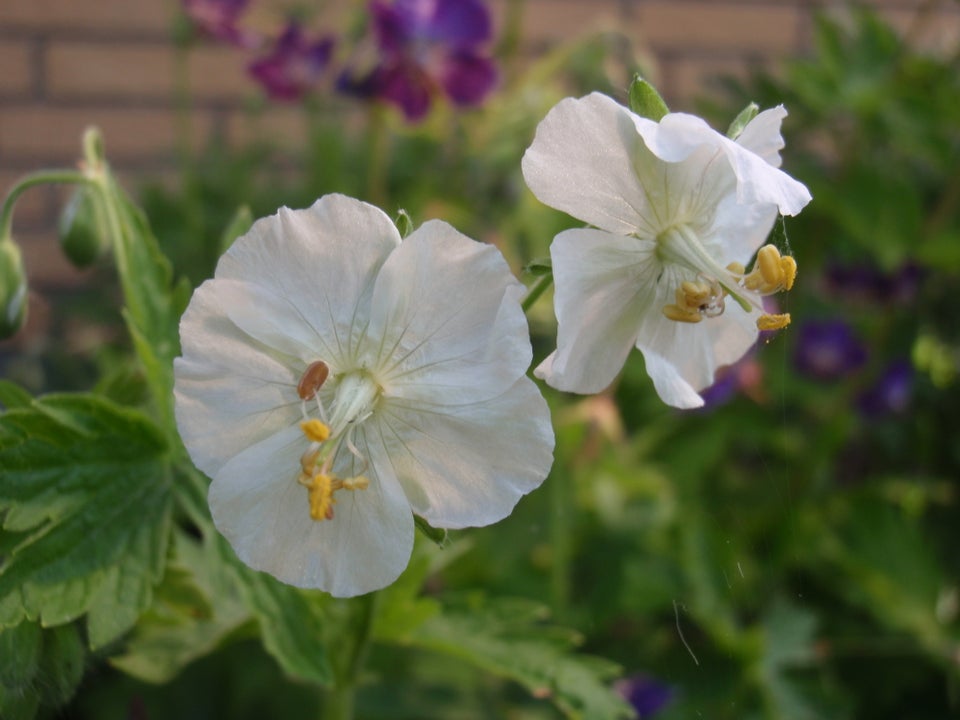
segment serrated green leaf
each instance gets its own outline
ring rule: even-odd
[[[42,642],[42,629],[34,623],[23,622],[15,626],[0,631],[0,684],[12,692],[17,693],[28,687],[36,672],[41,654]]]
[[[149,604],[153,587],[161,575],[170,522],[171,501],[166,442],[159,431],[146,417],[93,395],[59,395],[36,400],[30,407],[16,408],[0,416],[0,464],[4,469],[4,481],[0,488],[0,510],[4,515],[0,546],[7,548],[0,562],[0,622],[8,626],[30,618],[48,626],[65,623],[94,609],[92,640],[96,646],[109,641]],[[105,622],[104,613],[117,617]]]
[[[76,624],[58,626],[45,632],[43,638],[43,654],[37,673],[44,680],[43,697],[44,704],[61,705],[70,700],[77,688],[83,675],[86,654],[82,638]]]
[[[140,620],[126,643],[123,654],[109,658],[111,664],[126,673],[146,682],[161,684],[170,681],[189,663],[213,651],[246,626],[252,626],[250,613],[240,600],[237,582],[226,570],[220,556],[219,539],[197,542],[183,534],[176,534],[175,539],[175,552],[162,581],[156,590],[154,605]]]
[[[615,720],[634,716],[632,709],[612,688],[611,681],[619,672],[618,666],[609,661],[575,652],[574,645],[577,635],[562,628],[544,624],[545,611],[541,606],[524,601],[499,601],[492,603],[473,602],[464,610],[447,610],[422,622],[408,640],[412,645],[458,658],[495,675],[517,681],[537,697],[549,699],[570,718],[588,718],[592,720]]]

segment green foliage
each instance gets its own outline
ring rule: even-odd
[[[650,82],[644,79],[638,74],[634,78],[630,85],[628,92],[629,107],[633,112],[642,117],[658,122],[670,111],[659,93]]]

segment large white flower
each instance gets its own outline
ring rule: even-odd
[[[767,245],[759,254],[755,268],[748,274],[743,268],[767,237],[778,212],[794,216],[811,199],[807,188],[778,169],[783,142],[779,128],[786,111],[781,107],[759,113],[734,141],[713,130],[700,118],[680,113],[666,114],[659,123],[638,116],[609,98],[595,93],[580,99],[563,99],[542,121],[521,165],[527,185],[541,201],[593,226],[559,233],[551,245],[558,327],[557,350],[538,367],[535,374],[559,389],[583,393],[599,392],[614,380],[633,345],[641,351],[658,394],[668,405],[693,408],[704,403],[697,392],[713,383],[716,368],[736,362],[756,340],[759,330],[785,326],[790,317],[763,314],[762,295],[791,287],[796,270],[793,260]]]
[[[389,218],[377,208],[344,196],[330,195],[305,210],[282,209],[274,216],[258,221],[220,260],[214,277],[197,289],[181,322],[182,357],[175,362],[176,417],[183,440],[195,464],[213,479],[208,498],[214,522],[246,564],[296,586],[324,589],[339,597],[361,594],[390,584],[406,566],[412,549],[415,512],[437,528],[487,525],[508,515],[520,497],[540,485],[552,462],[553,437],[547,405],[533,382],[524,375],[532,358],[527,326],[519,301],[524,291],[495,247],[475,242],[441,221],[427,222],[403,241]]]

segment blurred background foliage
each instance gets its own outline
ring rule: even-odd
[[[537,696],[565,692],[563,687],[531,693],[499,675],[495,650],[551,657],[548,647],[526,642],[518,621],[541,614],[575,631],[557,641],[618,663],[624,677],[618,686],[643,718],[720,720],[850,718],[933,720],[960,716],[960,514],[958,510],[960,325],[955,318],[960,271],[960,48],[948,57],[924,55],[869,11],[857,10],[816,24],[816,53],[745,81],[729,81],[700,108],[722,130],[746,103],[788,106],[784,168],[811,188],[815,202],[785,225],[785,244],[799,262],[799,283],[783,302],[794,323],[721,375],[704,410],[679,413],[660,404],[635,352],[614,388],[587,399],[548,391],[558,437],[556,467],[544,486],[495,527],[454,534],[451,546],[417,561],[383,602],[414,603],[436,598],[462,608],[462,623],[416,641],[386,626],[371,653],[367,681],[357,697],[359,718],[551,718],[558,712]],[[531,65],[511,55],[508,28],[498,52],[501,86],[481,107],[464,113],[439,104],[422,124],[411,124],[381,105],[350,105],[318,93],[301,100],[311,128],[311,143],[291,154],[264,140],[242,148],[211,144],[201,157],[185,157],[178,183],[145,188],[140,195],[154,230],[178,272],[197,284],[210,275],[224,246],[224,230],[243,204],[257,217],[337,191],[408,213],[416,224],[440,216],[472,237],[499,245],[527,285],[524,263],[547,255],[551,238],[574,221],[538,204],[522,183],[519,162],[537,123],[560,97],[601,90],[622,101],[633,72],[652,73],[639,49],[615,33],[577,39]],[[285,676],[252,638],[251,623],[238,621],[211,641],[206,655],[152,686],[101,665],[88,672],[76,697],[58,718],[313,717],[317,701],[306,687]],[[75,309],[75,325],[104,339],[86,358],[47,353],[39,376],[9,365],[39,389],[97,386],[106,395],[129,402],[142,391],[100,290]],[[470,621],[497,628],[504,646],[484,649],[487,673],[434,652],[442,641],[470,643]],[[531,312],[536,362],[553,347],[555,328],[548,295]]]

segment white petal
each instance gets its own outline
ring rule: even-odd
[[[307,490],[298,484],[299,456],[308,446],[298,427],[292,427],[275,435],[232,458],[213,479],[208,498],[214,522],[244,563],[257,570],[267,572],[283,582],[300,587],[321,589],[339,597],[349,597],[382,588],[395,580],[409,561],[413,540],[413,525],[410,508],[396,479],[389,474],[389,466],[371,466],[365,471],[371,485],[365,490],[336,492],[335,518],[318,522],[310,519]]]
[[[755,323],[756,315],[748,314],[736,303],[728,299],[726,310],[721,316],[706,319],[694,324],[672,321],[662,315],[662,306],[674,302],[672,289],[678,286],[681,279],[670,275],[677,271],[668,266],[658,287],[654,308],[644,318],[638,334],[637,347],[644,355],[647,370],[661,398],[668,404],[683,408],[702,406],[702,400],[697,393],[714,383],[716,369],[740,359],[755,343],[758,333]]]
[[[198,288],[181,320],[180,329],[183,356],[174,361],[176,419],[181,436],[197,467],[212,477],[228,459],[245,448],[288,426],[298,418],[300,403],[296,391],[298,378],[283,359],[254,343],[228,319],[212,284],[208,282]]]
[[[375,285],[371,306],[369,337],[380,343],[369,360],[386,395],[441,404],[471,402],[497,396],[526,372],[532,355],[526,320],[519,302],[525,288],[514,278],[500,252],[493,246],[475,242],[441,221],[430,221],[411,234],[384,264]]]
[[[436,527],[455,528],[486,525],[498,521],[510,513],[521,496],[538,487],[549,472],[554,442],[549,410],[536,385],[523,376],[501,396],[481,402],[439,409],[404,401],[393,401],[378,409],[375,422],[364,423],[367,447],[375,464],[390,463],[400,482],[414,511]]]
[[[761,112],[748,123],[736,140],[738,144],[756,154],[773,167],[779,168],[783,162],[779,152],[786,145],[781,134],[781,125],[783,120],[787,115],[787,110],[781,105]]]
[[[766,241],[778,215],[777,206],[770,204],[742,204],[737,202],[735,195],[728,195],[717,205],[714,218],[701,241],[712,250],[720,265],[724,267],[735,261],[748,265],[750,260],[762,244]]]
[[[554,303],[558,322],[558,350],[536,369],[536,375],[558,389],[582,393],[599,392],[609,385],[617,375],[635,342],[643,315],[648,312],[658,264],[654,259],[655,243],[616,235],[593,229],[575,229],[559,233],[550,247],[556,287]]]
[[[308,209],[298,210],[280,209],[276,215],[257,221],[247,234],[236,241],[221,259],[216,272],[216,278],[243,280],[260,286],[296,307],[313,327],[321,331],[337,358],[351,357],[365,326],[369,294],[381,265],[400,242],[399,234],[389,217],[376,207],[342,195],[326,195]]]
[[[739,203],[770,203],[776,205],[784,215],[796,215],[812,198],[805,186],[770,164],[762,157],[736,142],[711,129],[701,118],[681,113],[671,113],[664,117],[659,124],[638,123],[637,128],[649,150],[660,159],[669,162],[683,162],[699,149],[704,147],[715,148],[723,151],[737,179],[736,193]],[[769,131],[769,118],[764,118],[765,129]]]
[[[633,152],[638,140],[636,122],[645,122],[608,97],[595,93],[580,99],[566,98],[556,105],[539,124],[533,142],[522,158],[522,170],[527,185],[540,201],[599,228],[618,234],[630,234],[650,226],[648,205],[633,166]]]

